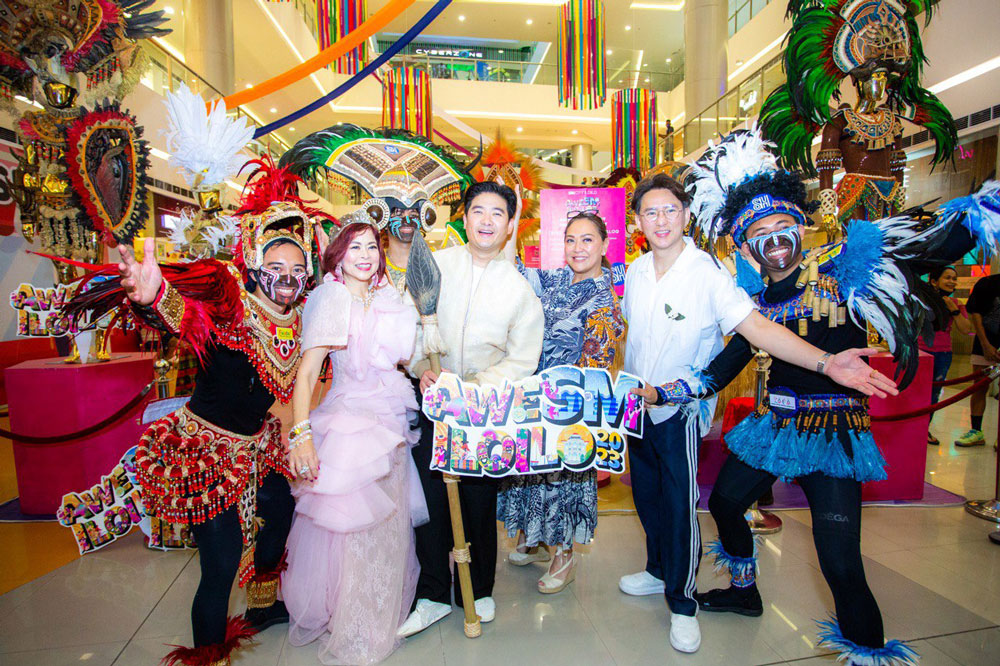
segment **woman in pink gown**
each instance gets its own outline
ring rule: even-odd
[[[324,664],[373,664],[387,658],[398,645],[395,631],[410,609],[419,569],[414,549],[413,524],[427,514],[409,449],[417,437],[409,428],[408,412],[417,408],[412,387],[397,365],[410,358],[415,339],[416,311],[404,303],[385,275],[385,259],[373,227],[365,223],[348,224],[324,252],[325,281],[309,296],[304,314],[303,357],[292,398],[295,422],[289,441],[289,464],[298,481],[293,486],[297,510],[288,540],[288,566],[281,585],[290,617],[289,641],[296,646],[319,640],[319,660]],[[313,389],[326,355],[331,359],[332,387],[319,406],[309,414]]]

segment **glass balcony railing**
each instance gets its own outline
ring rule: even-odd
[[[398,55],[390,60],[390,64],[415,66],[425,69],[432,78],[466,81],[480,81],[548,85],[557,85],[557,66],[553,64],[540,64],[522,61],[487,59],[468,59],[434,56],[426,54]],[[668,71],[656,70],[644,67],[640,71],[622,67],[608,69],[608,88],[641,87],[663,92],[671,90],[683,81],[683,59],[680,65]]]
[[[772,0],[729,0],[728,35],[731,37],[744,26]]]
[[[771,92],[785,81],[786,77],[783,67],[783,54],[779,54],[759,69],[696,117],[687,122],[683,127],[674,132],[672,148],[674,159],[679,160],[705,145],[708,141],[730,132],[734,127],[759,114],[762,103]]]
[[[142,40],[141,45],[150,59],[150,64],[140,83],[159,95],[165,96],[168,91],[175,91],[184,83],[194,92],[207,100],[221,99],[224,95],[174,56],[151,40]],[[254,140],[249,147],[258,156],[269,153],[276,159],[291,146],[274,135],[268,135],[262,140]],[[230,115],[246,118],[253,127],[258,128],[264,125],[259,119],[242,107],[230,110]]]

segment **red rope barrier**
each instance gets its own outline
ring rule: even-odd
[[[24,444],[41,445],[62,443],[84,437],[97,432],[117,422],[134,409],[149,393],[155,382],[150,382],[140,392],[121,408],[111,415],[98,423],[76,432],[57,436],[35,436],[19,434],[0,428],[0,436],[15,440],[19,443]]]
[[[988,375],[983,377],[977,382],[950,398],[927,406],[922,408],[898,414],[875,416],[870,417],[872,421],[898,421],[925,415],[951,405],[961,400],[989,384],[993,379],[992,375]]]
[[[958,384],[985,375],[987,371],[985,370],[978,370],[965,376],[941,381],[932,382],[932,386],[939,387],[948,386]]]

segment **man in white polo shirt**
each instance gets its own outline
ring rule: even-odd
[[[716,398],[694,402],[684,406],[671,405],[661,385],[674,380],[684,380],[697,394],[702,388],[697,376],[723,348],[723,336],[737,331],[754,346],[797,366],[828,374],[836,382],[866,391],[872,370],[861,360],[862,350],[850,350],[834,355],[826,354],[782,326],[760,315],[747,294],[738,287],[728,272],[684,235],[690,198],[682,185],[662,173],[643,180],[634,193],[632,206],[651,251],[632,263],[626,275],[623,312],[628,322],[625,369],[648,382],[639,392],[647,401],[643,438],[628,445],[634,504],[646,535],[647,563],[644,571],[621,577],[620,590],[632,595],[665,593],[671,612],[670,644],[681,652],[695,652],[701,644],[700,629],[696,618],[695,579],[702,549],[695,507],[699,498],[696,479],[698,446],[709,425]]]

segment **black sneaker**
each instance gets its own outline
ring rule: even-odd
[[[289,614],[283,601],[278,600],[269,607],[249,609],[245,612],[244,617],[258,632],[276,624],[289,623]]]
[[[755,617],[761,616],[763,612],[762,600],[755,584],[747,588],[737,588],[732,586],[724,589],[716,589],[703,593],[696,593],[695,598],[701,610],[708,612],[731,612],[746,616]]]

